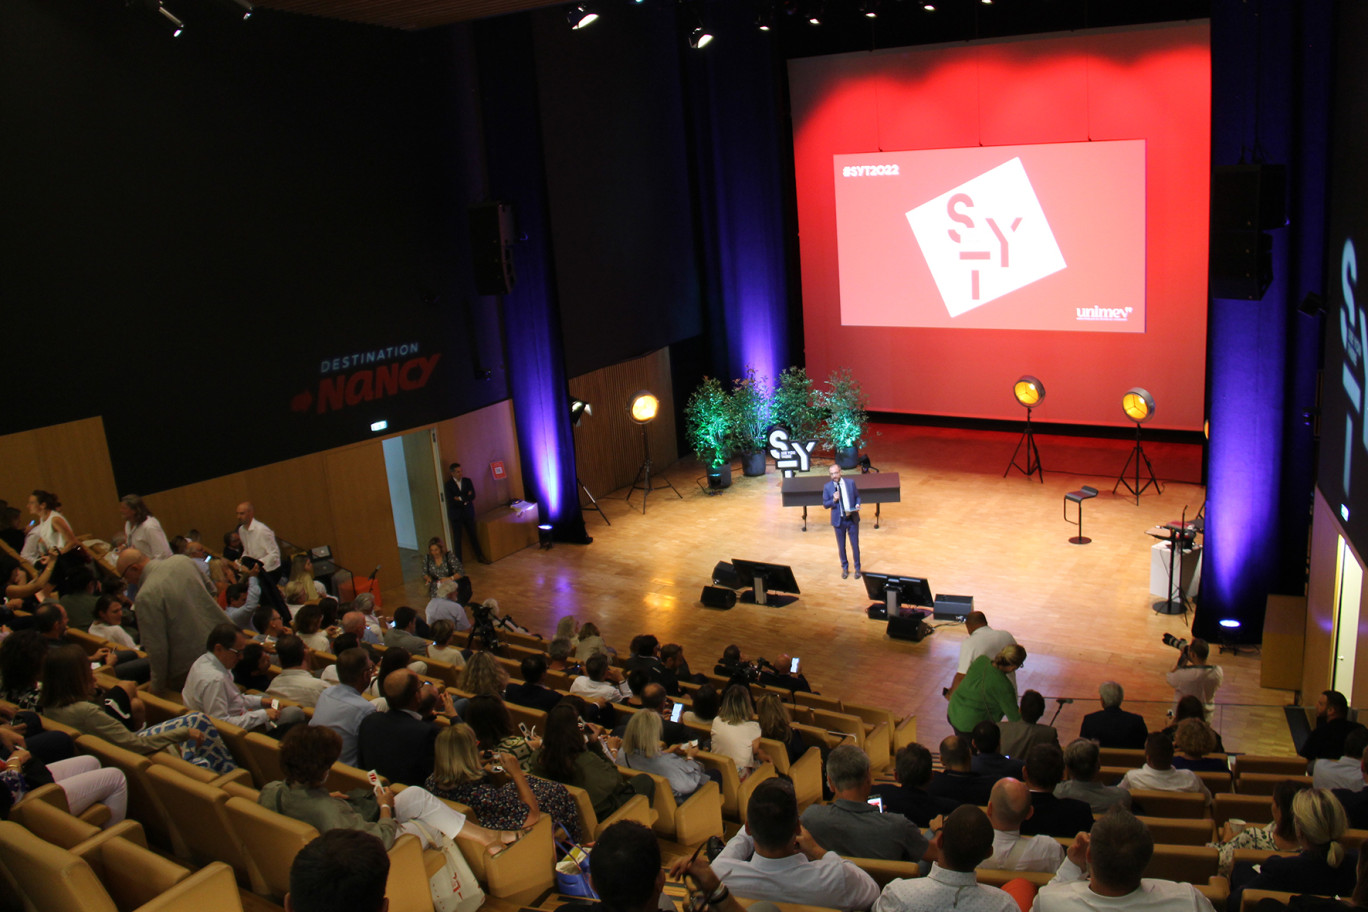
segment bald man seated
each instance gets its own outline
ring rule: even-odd
[[[458,719],[451,697],[430,683],[424,683],[412,670],[405,668],[391,672],[382,683],[382,689],[389,706],[388,711],[372,713],[361,722],[358,733],[358,766],[363,769],[373,769],[392,782],[421,786],[434,769],[434,742],[441,728],[434,719],[434,709],[453,721]]]
[[[1030,791],[1026,784],[1014,778],[1002,778],[993,785],[987,808],[988,816],[993,828],[993,853],[979,866],[987,869],[998,870],[1054,872],[1063,860],[1065,853],[1062,845],[1052,837],[1043,835],[1023,836],[1020,831],[1022,823],[1032,816],[1033,810]]]

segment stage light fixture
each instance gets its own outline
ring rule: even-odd
[[[936,6],[932,3],[923,3],[922,7],[925,11],[930,12],[936,12]]]
[[[183,22],[163,5],[158,3],[157,8],[157,12],[167,20],[173,26],[172,37],[179,37],[183,34],[185,26]]]
[[[1142,388],[1137,387],[1129,390],[1122,397],[1122,410],[1128,418],[1138,424],[1142,424],[1152,419],[1155,409],[1155,401],[1149,392]]]
[[[592,416],[592,405],[584,400],[572,397],[570,403],[570,416],[572,425],[576,427],[580,426],[582,420],[585,415]]]
[[[870,19],[874,19],[878,17],[879,7],[879,0],[861,0],[860,6],[860,10],[864,17]]]
[[[254,5],[248,0],[231,0],[229,1],[242,10],[241,18],[244,20],[250,19],[254,11]]]
[[[1042,382],[1030,375],[1024,375],[1013,385],[1013,394],[1018,403],[1029,410],[1038,405],[1045,396],[1045,389]]]
[[[566,18],[572,30],[581,30],[599,19],[598,14],[589,10],[587,3],[577,3],[568,8]]]
[[[690,47],[696,50],[704,48],[713,40],[714,36],[703,27],[699,26],[692,30],[689,37],[689,41]]]
[[[809,8],[808,22],[812,25],[816,26],[821,24],[823,12],[823,5],[820,0],[813,0]]]
[[[775,7],[773,3],[762,3],[757,10],[755,24],[758,30],[765,32],[772,31],[775,25]]]
[[[550,550],[553,545],[553,525],[544,523],[537,526],[538,531],[539,547],[543,550]]]
[[[659,399],[647,390],[643,389],[634,394],[630,403],[629,410],[632,420],[640,424],[646,424],[653,420],[657,415],[659,407]]]
[[[1027,410],[1026,426],[1005,472],[1004,477],[1015,467],[1028,477],[1038,474],[1042,485],[1044,480],[1043,471],[1031,421],[1032,411],[1045,399],[1045,388],[1040,380],[1030,375],[1022,375],[1013,385],[1012,391],[1017,402]],[[1025,465],[1018,465],[1017,460],[1024,446],[1025,450]]]

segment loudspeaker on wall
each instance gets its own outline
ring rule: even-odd
[[[505,202],[496,202],[473,204],[469,210],[469,221],[472,265],[476,289],[482,295],[498,295],[510,293],[516,280],[511,251],[514,233],[512,208]]]

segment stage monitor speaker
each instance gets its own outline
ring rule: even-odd
[[[1261,300],[1273,280],[1272,259],[1272,237],[1265,232],[1255,231],[1212,231],[1210,239],[1209,274],[1212,297],[1236,300]]]
[[[731,563],[723,561],[716,564],[712,572],[712,581],[714,585],[727,587],[733,589],[739,589],[751,586],[751,581],[742,581],[739,575]]]
[[[514,238],[513,212],[510,206],[503,202],[473,204],[469,209],[469,222],[472,265],[477,293],[484,295],[501,295],[511,292],[516,280],[512,258],[511,246]]]
[[[1282,165],[1262,164],[1245,164],[1213,167],[1211,189],[1211,228],[1213,232],[1230,231],[1262,231],[1284,227],[1286,220],[1286,167]]]
[[[888,617],[887,634],[890,638],[909,640],[918,642],[932,633],[933,629],[923,620],[928,616],[926,611],[912,611],[898,616],[892,616]]]
[[[727,610],[733,608],[737,600],[737,593],[730,589],[712,586],[704,586],[701,594],[700,600],[705,607]]]
[[[948,595],[941,594],[934,598],[934,619],[958,621],[962,620],[973,610],[974,596]]]

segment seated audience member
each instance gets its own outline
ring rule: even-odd
[[[643,634],[633,638],[630,644],[630,657],[625,661],[623,666],[628,673],[634,670],[640,669],[646,672],[652,682],[659,681],[663,667],[658,655],[659,647],[659,641],[655,636],[648,634]]]
[[[607,654],[597,653],[591,655],[584,663],[584,673],[573,680],[570,689],[570,693],[581,697],[600,706],[620,700],[622,693],[620,687],[609,679],[610,663]]]
[[[439,731],[435,744],[435,761],[433,771],[424,784],[426,789],[438,797],[460,803],[470,808],[486,827],[503,830],[524,830],[536,824],[543,813],[549,815],[577,843],[583,839],[580,816],[573,799],[563,785],[540,778],[527,776],[514,756],[495,751],[483,764],[475,733],[465,724],[456,722]],[[497,770],[506,774],[506,781],[501,782],[492,775]]]
[[[375,796],[375,804],[356,796],[344,796],[330,792],[325,784],[331,766],[339,759],[342,743],[337,733],[327,726],[294,726],[281,741],[279,759],[285,780],[267,783],[261,790],[257,801],[265,808],[312,825],[322,834],[337,829],[359,830],[379,838],[388,849],[402,833],[416,835],[425,847],[438,848],[427,837],[427,827],[454,839],[459,835],[480,842],[492,857],[499,854],[522,835],[520,831],[500,831],[479,826],[420,787],[411,786],[397,793],[386,787],[363,790]]]
[[[240,627],[259,633],[253,620],[255,614],[260,605],[259,599],[256,604],[250,604],[248,599],[250,586],[246,581],[230,584],[224,591],[225,612],[228,620]]]
[[[1090,909],[1190,910],[1194,912],[1214,912],[1211,903],[1192,884],[1142,877],[1155,851],[1153,839],[1144,823],[1124,809],[1115,808],[1098,820],[1090,833],[1079,834],[1070,848],[1054,879],[1039,889],[1032,912],[1078,912]]]
[[[1030,790],[1033,813],[1022,825],[1022,832],[1029,835],[1043,834],[1065,838],[1090,830],[1093,824],[1093,815],[1088,803],[1080,800],[1056,797],[1053,791],[1063,778],[1064,764],[1062,751],[1055,745],[1041,744],[1032,748],[1026,758],[1024,769],[1025,781]]]
[[[1339,799],[1347,814],[1350,827],[1357,829],[1363,829],[1368,828],[1368,788],[1361,788],[1357,790],[1341,789],[1333,789],[1333,794]],[[1365,756],[1360,773],[1363,781],[1368,781],[1368,769],[1363,768],[1368,765],[1368,756]],[[1368,749],[1365,749],[1365,755],[1368,755]]]
[[[635,821],[623,820],[607,828],[599,838],[590,857],[590,879],[602,902],[575,902],[561,905],[556,912],[659,912],[667,873],[662,869],[659,843],[650,829]],[[668,873],[672,880],[685,880],[700,892],[701,906],[717,912],[743,912],[742,906],[707,864],[706,858],[696,855],[677,862]]]
[[[413,667],[412,658],[406,649],[396,647],[387,649],[382,653],[374,675],[369,686],[365,692],[367,696],[380,697],[376,701],[377,711],[384,712],[388,707],[383,690],[383,684],[388,675],[394,671],[408,668],[419,674],[426,670],[425,664],[418,663],[418,668]]]
[[[77,565],[68,570],[66,578],[66,589],[58,600],[66,612],[68,626],[81,630],[87,630],[94,619],[94,606],[100,595],[99,581],[90,565]]]
[[[312,652],[298,636],[286,635],[276,642],[276,656],[282,671],[274,677],[266,691],[267,696],[288,700],[310,707],[316,706],[319,698],[329,685],[312,674]]]
[[[1033,813],[1031,793],[1025,784],[1013,778],[1002,778],[993,785],[987,811],[994,832],[992,854],[980,866],[987,869],[999,870],[1052,872],[1058,868],[1064,857],[1063,847],[1053,837],[1046,835],[1022,835],[1021,826]]]
[[[563,702],[548,713],[545,735],[540,746],[531,756],[530,771],[533,775],[585,789],[597,816],[603,820],[636,795],[654,796],[654,783],[648,775],[640,774],[625,782],[614,763],[606,753],[595,726],[587,726],[591,733],[588,738],[573,704]]]
[[[1229,821],[1222,830],[1223,841],[1208,844],[1219,849],[1219,872],[1222,876],[1231,877],[1234,851],[1238,849],[1248,849],[1287,852],[1298,851],[1299,843],[1295,827],[1292,803],[1296,795],[1303,787],[1298,781],[1289,779],[1279,782],[1274,788],[1271,800],[1272,823],[1262,826],[1247,825],[1239,833],[1234,833]]]
[[[389,673],[383,680],[384,695],[388,705],[386,710],[373,713],[361,721],[358,731],[358,760],[361,768],[374,769],[390,781],[410,785],[424,782],[433,771],[435,739],[441,728],[435,720],[434,709],[452,720],[457,718],[450,695],[439,691],[430,683],[423,683],[411,669],[401,668]]]
[[[662,721],[662,739],[665,744],[672,745],[693,740],[696,734],[680,722],[674,722],[669,719],[673,709],[673,702],[669,700],[663,686],[658,683],[649,683],[644,689],[641,696],[641,710],[659,715]],[[614,731],[614,734],[621,736],[625,731],[625,724],[622,732]],[[765,758],[761,757],[759,762],[763,762]]]
[[[587,622],[580,628],[578,642],[576,646],[576,657],[581,662],[585,662],[596,653],[602,653],[606,655],[615,654],[615,650],[611,649],[602,638],[596,625],[591,622]]]
[[[1340,841],[1348,827],[1344,809],[1329,791],[1311,788],[1299,790],[1292,800],[1294,827],[1301,853],[1291,857],[1272,856],[1261,862],[1257,873],[1249,865],[1237,864],[1233,870],[1227,908],[1230,912],[1239,912],[1244,889],[1287,891],[1324,896],[1346,896],[1353,892],[1355,886],[1357,854],[1347,851]]]
[[[992,785],[992,780],[972,771],[972,756],[970,738],[952,734],[941,742],[939,752],[943,770],[933,775],[925,791],[934,796],[951,800],[959,804],[972,804],[976,806],[986,806]]]
[[[110,818],[103,825],[107,828],[124,820],[127,812],[128,789],[125,774],[119,769],[101,767],[98,759],[91,756],[76,756],[46,764],[36,758],[23,746],[15,746],[0,767],[0,820],[7,819],[14,806],[21,803],[32,789],[53,782],[63,791],[71,815],[78,815],[98,802],[109,808]],[[17,902],[14,908],[23,908]]]
[[[0,698],[14,704],[21,710],[37,711],[41,698],[40,681],[48,651],[47,640],[34,629],[14,631],[0,643]]]
[[[759,723],[752,719],[753,711],[749,692],[745,686],[733,684],[724,692],[719,711],[711,726],[712,752],[732,758],[739,775],[744,776],[764,759],[760,746],[761,730]]]
[[[671,696],[683,696],[683,689],[679,686],[679,682],[702,683],[701,676],[696,676],[691,673],[681,645],[669,642],[660,648],[659,655],[662,666],[660,681]]]
[[[760,694],[755,703],[757,720],[760,726],[762,737],[777,741],[784,745],[786,755],[790,764],[799,761],[807,751],[809,746],[800,733],[792,725],[788,710],[777,694],[767,693]]]
[[[390,863],[384,842],[375,836],[358,830],[338,829],[328,831],[313,840],[297,853],[291,866],[288,892],[284,898],[284,912],[387,912],[386,892]]]
[[[252,629],[256,631],[259,639],[265,643],[272,643],[291,631],[285,626],[278,612],[269,605],[260,605],[252,612]]]
[[[1145,747],[1148,730],[1144,720],[1140,715],[1123,710],[1121,706],[1124,696],[1124,690],[1120,684],[1108,680],[1098,687],[1102,710],[1084,716],[1079,737],[1094,741],[1105,748],[1141,749]]]
[[[1225,756],[1207,756],[1216,749],[1217,735],[1203,719],[1189,717],[1178,724],[1173,740],[1175,755],[1173,759],[1174,769],[1187,769],[1196,772],[1228,772],[1229,764]]]
[[[232,671],[232,678],[235,685],[245,691],[264,691],[269,687],[271,679],[270,671],[271,657],[260,642],[248,641],[244,647],[239,661]]]
[[[899,785],[876,785],[870,794],[881,797],[885,813],[901,813],[919,827],[927,829],[934,818],[948,814],[960,805],[958,801],[930,794],[926,789],[932,778],[933,768],[932,755],[923,745],[912,743],[899,749],[895,758],[895,776]]]
[[[173,746],[186,761],[221,774],[237,769],[232,757],[210,718],[202,712],[191,712],[133,731],[131,703],[122,707],[116,687],[102,693],[96,683],[86,654],[80,646],[71,644],[52,651],[44,663],[41,713],[53,721],[100,738],[126,750],[145,755]],[[111,697],[116,705],[110,707]]]
[[[734,895],[754,900],[796,903],[848,910],[868,910],[879,896],[879,888],[871,876],[835,852],[824,849],[800,823],[792,782],[775,778],[758,785],[747,803],[747,822],[711,863],[713,869]]]
[[[515,757],[525,771],[529,771],[533,753],[541,746],[542,740],[532,730],[524,734],[517,729],[504,701],[497,696],[481,695],[469,699],[465,719],[476,735],[482,750],[496,750]]]
[[[571,645],[572,652],[578,646],[579,638],[579,625],[573,615],[567,615],[561,617],[558,621],[556,630],[553,639],[566,639]]]
[[[1200,778],[1192,770],[1173,769],[1172,760],[1174,745],[1160,732],[1154,732],[1147,738],[1145,748],[1145,764],[1138,769],[1128,770],[1119,785],[1129,791],[1147,790],[1188,791],[1202,794],[1210,801],[1210,792]]]
[[[295,635],[302,639],[309,648],[318,652],[331,652],[331,645],[327,635],[322,629],[323,618],[322,611],[318,604],[305,604],[294,615],[292,625]]]
[[[1176,734],[1178,725],[1187,718],[1196,718],[1209,723],[1204,705],[1198,697],[1188,695],[1179,700],[1176,705],[1170,725],[1163,729],[1163,733],[1172,740]],[[1216,742],[1214,753],[1225,753],[1225,749],[1220,735],[1213,730]]]
[[[1124,787],[1103,785],[1098,778],[1100,771],[1100,749],[1094,742],[1080,738],[1070,743],[1063,753],[1067,779],[1054,787],[1056,797],[1076,799],[1087,802],[1094,814],[1101,814],[1116,806],[1130,809],[1131,795]]]
[[[1031,747],[1038,743],[1051,743],[1059,746],[1058,731],[1051,726],[1038,723],[1046,708],[1044,697],[1036,690],[1027,690],[1021,697],[1019,707],[1021,717],[1019,721],[1003,721],[999,723],[1001,753],[1015,759],[1023,759]]]
[[[634,714],[628,723],[618,759],[619,766],[657,775],[667,779],[677,802],[683,802],[710,780],[720,783],[721,777],[717,771],[708,769],[696,760],[698,748],[683,744],[676,744],[662,748],[662,719],[658,713],[646,711]]]
[[[720,708],[720,697],[715,687],[710,683],[705,683],[694,692],[691,706],[682,713],[681,718],[683,722],[707,726],[711,725]]]
[[[977,883],[976,870],[993,851],[994,831],[986,815],[978,807],[965,805],[956,809],[945,819],[943,827],[931,842],[939,857],[925,877],[894,879],[887,884],[873,907],[874,912],[943,912],[947,910],[963,910],[967,912],[1020,912],[1017,903],[1009,894],[997,887]]]
[[[429,601],[424,611],[424,616],[429,626],[443,619],[452,623],[458,632],[471,630],[472,623],[463,606],[456,599],[456,584],[451,581],[438,584],[436,594]]]
[[[641,696],[647,686],[651,683],[649,674],[643,669],[636,669],[626,673],[625,677],[627,694],[621,702],[634,707],[641,707]]]
[[[458,685],[458,689],[470,694],[495,696],[501,699],[509,681],[509,673],[490,653],[480,652],[471,656],[467,662]]]
[[[383,641],[386,648],[399,647],[406,649],[413,655],[425,655],[428,645],[427,641],[416,635],[415,630],[417,618],[417,612],[409,606],[401,606],[394,612],[394,626],[383,633]]]
[[[505,688],[504,698],[511,703],[544,711],[548,711],[561,701],[561,695],[542,683],[547,667],[546,659],[539,655],[530,655],[520,661],[520,673],[523,679],[522,683],[511,683]]]
[[[381,645],[383,627],[375,617],[358,607],[364,600],[367,607],[373,611],[373,602],[369,593],[364,593],[352,602],[352,609],[343,613],[341,620],[342,633],[349,633],[356,637],[359,644],[366,645]],[[371,620],[376,621],[376,626],[372,626]]]
[[[1343,743],[1349,732],[1363,726],[1348,719],[1348,703],[1343,694],[1333,690],[1326,690],[1319,696],[1316,707],[1317,715],[1317,724],[1299,751],[1300,755],[1310,760],[1325,759],[1336,760],[1344,754]]]
[[[226,621],[213,628],[205,644],[205,652],[190,668],[182,694],[184,704],[190,709],[230,723],[244,729],[268,732],[303,721],[306,717],[299,707],[270,708],[269,699],[256,695],[241,694],[234,685],[231,671],[240,663],[248,638],[234,625]]]
[[[901,814],[883,813],[867,803],[872,787],[872,772],[867,754],[856,745],[842,744],[832,750],[827,763],[827,778],[835,796],[831,805],[812,805],[802,815],[802,824],[817,843],[845,856],[919,861],[925,858],[934,862],[935,855],[919,828]]]
[[[1360,728],[1350,732],[1344,739],[1344,754],[1336,760],[1318,759],[1313,762],[1313,787],[1334,790],[1361,791],[1365,785],[1362,773],[1362,761],[1365,748],[1368,748],[1368,729]]]
[[[569,676],[574,676],[582,673],[582,669],[579,663],[574,660],[574,645],[571,639],[558,636],[550,642],[547,649],[548,657],[548,670],[553,671]]]
[[[971,761],[971,770],[995,781],[1005,777],[1020,778],[1024,764],[1022,760],[1008,757],[1000,752],[1000,734],[998,725],[993,722],[985,721],[977,724],[971,734],[971,743],[974,750],[974,755]]]
[[[341,737],[340,758],[343,763],[353,766],[357,765],[357,737],[361,722],[376,710],[376,706],[363,695],[370,682],[375,667],[367,651],[358,647],[344,649],[337,657],[336,667],[339,683],[330,687],[319,697],[310,725],[329,727]]]
[[[94,610],[95,619],[88,630],[90,634],[110,642],[123,649],[134,650],[138,647],[128,630],[122,626],[124,603],[119,597],[105,594],[97,601]]]
[[[457,630],[451,621],[442,619],[437,621],[431,625],[430,633],[434,642],[428,648],[428,658],[443,662],[458,670],[465,668],[465,660],[463,652],[459,647],[450,644]]]

